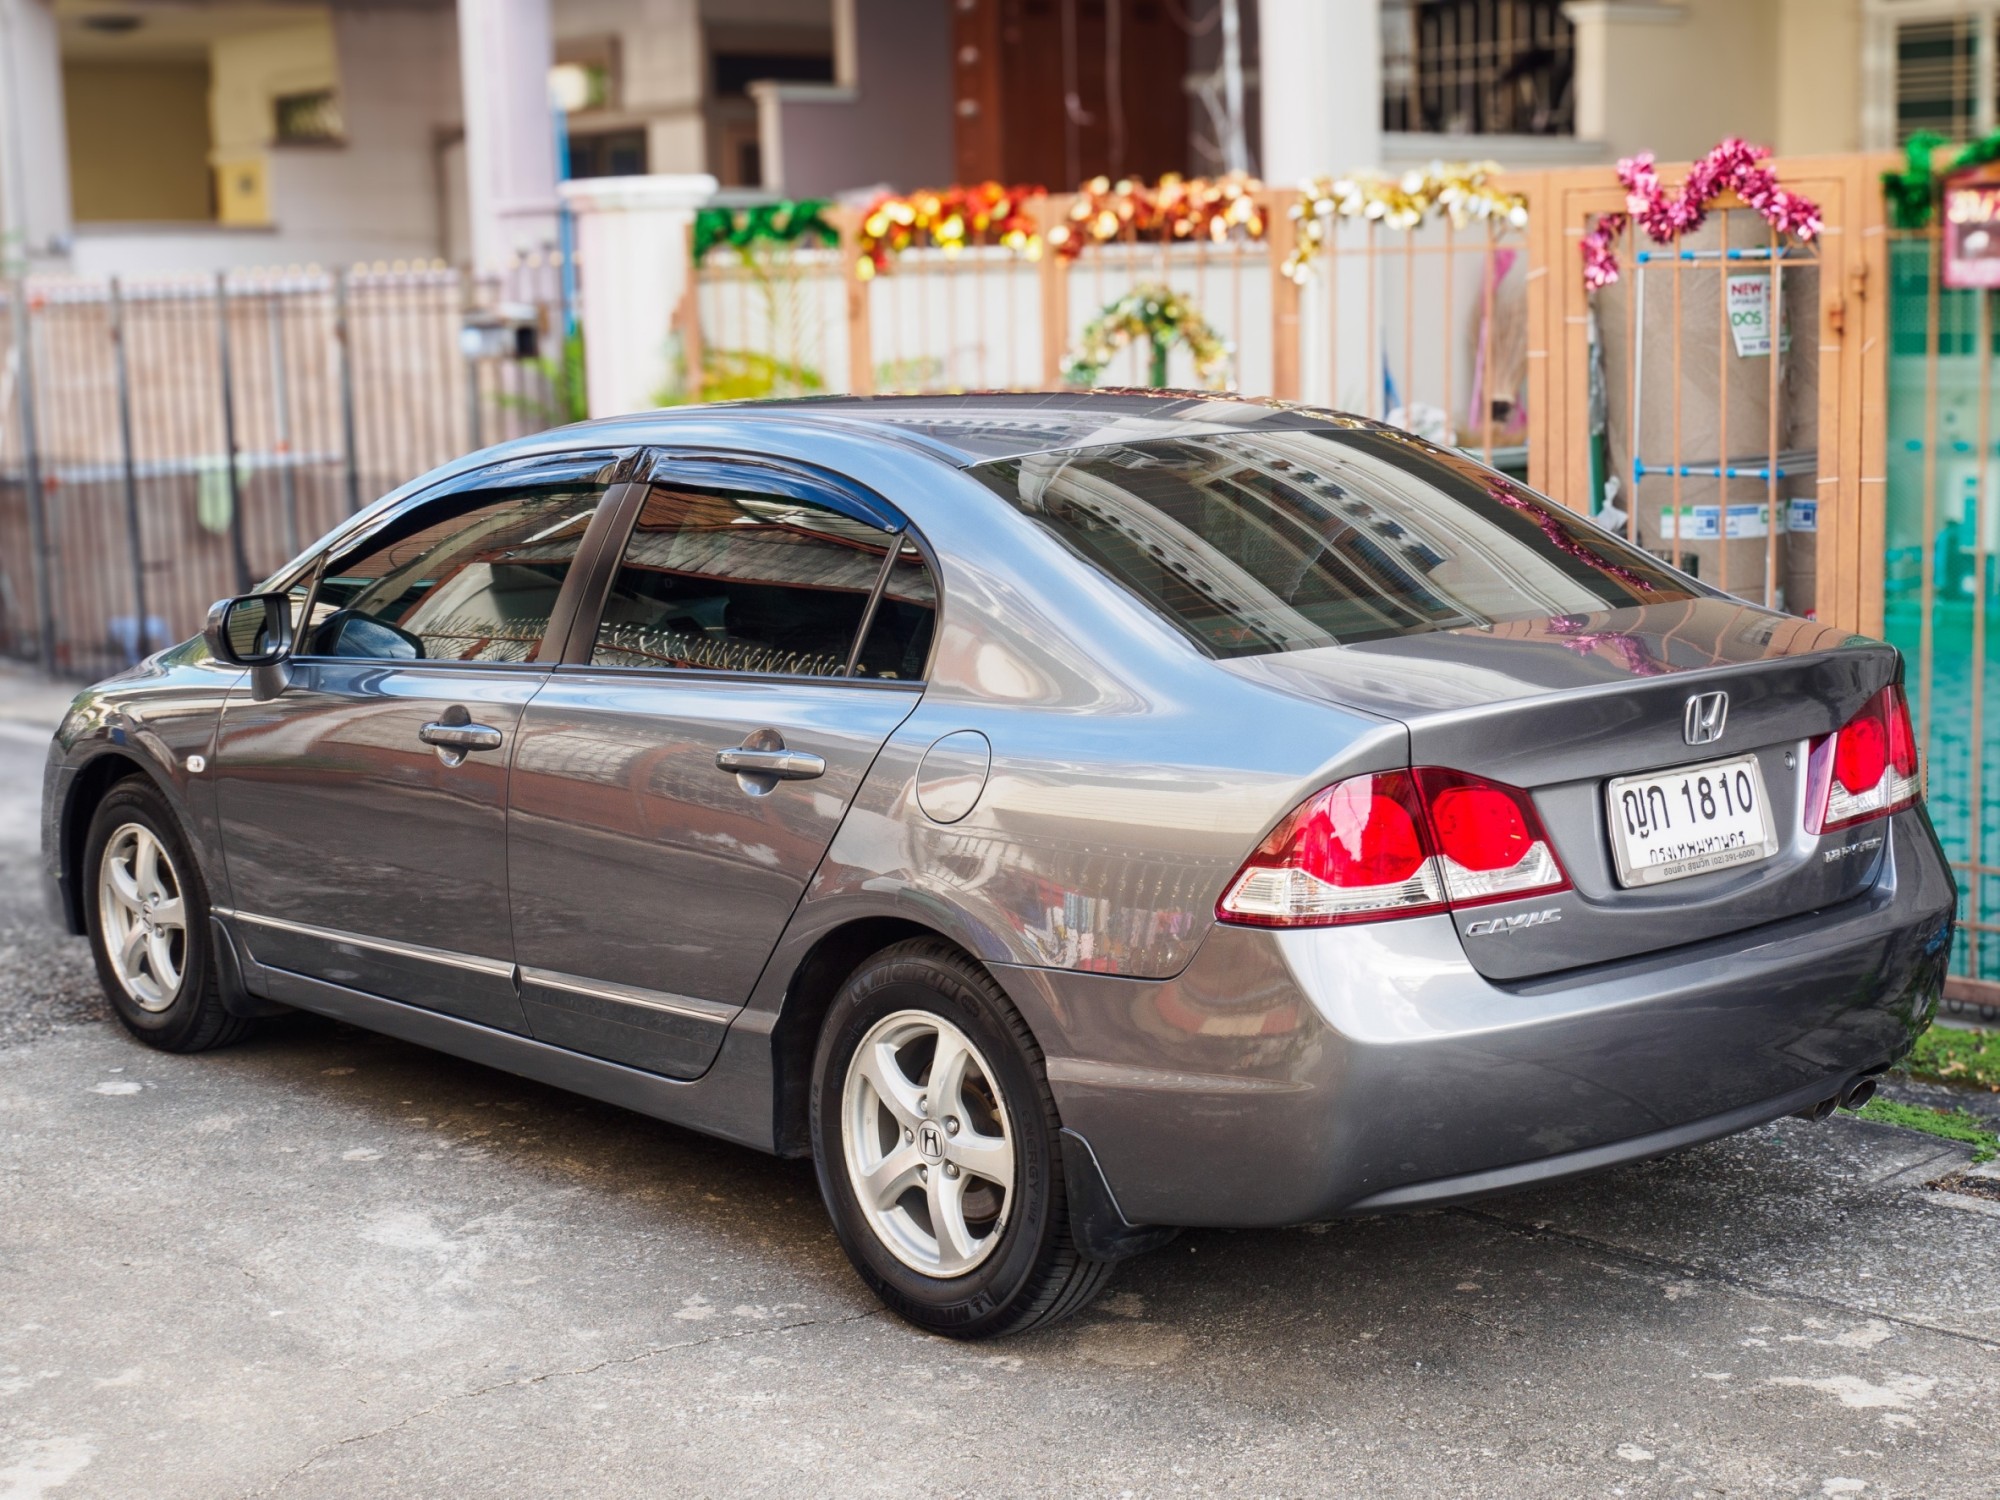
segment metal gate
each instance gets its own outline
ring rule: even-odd
[[[1771,163],[1784,186],[1820,204],[1825,230],[1810,243],[1779,235],[1733,193],[1718,200],[1701,227],[1667,244],[1654,244],[1630,224],[1612,244],[1621,268],[1618,281],[1592,293],[1583,280],[1582,241],[1604,216],[1626,211],[1626,193],[1609,170],[1549,174],[1536,223],[1557,282],[1549,295],[1562,314],[1548,370],[1556,471],[1548,475],[1551,491],[1723,590],[1841,630],[1881,633],[1882,483],[1881,358],[1883,235],[1878,159],[1857,157]],[[1686,179],[1688,165],[1661,165],[1657,172],[1670,190]]]
[[[35,278],[0,289],[0,652],[69,676],[99,676],[193,633],[213,599],[251,586],[345,516],[393,487],[468,448],[572,419],[560,357],[548,352],[555,321],[549,305],[501,302],[455,269],[386,267],[331,274],[313,270],[144,280]]]
[[[1995,673],[2000,621],[2000,573],[1992,561],[2000,545],[2000,462],[1996,462],[1996,364],[2000,364],[2000,323],[1992,292],[1946,290],[1939,284],[1939,227],[1891,232],[1892,286],[1887,406],[1889,438],[1884,597],[1884,633],[1907,654],[1911,703],[1924,753],[1929,807],[1960,885],[1960,929],[1947,996],[1991,1014],[2000,1004],[2000,695]]]

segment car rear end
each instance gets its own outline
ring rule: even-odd
[[[1015,976],[1055,1032],[1050,1067],[1066,1123],[1088,1142],[1131,1221],[1255,1225],[1445,1201],[1628,1161],[1856,1097],[1930,1024],[1949,952],[1956,892],[1921,803],[1921,778],[1893,649],[1717,595],[1476,465],[1400,436],[1360,427],[1078,461],[1082,476],[1041,475],[1037,494],[1062,540],[1153,603],[1230,672],[1281,692],[1398,720],[1408,728],[1408,762],[1307,789],[1217,894],[1214,926],[1186,972],[1112,1003],[1167,1019],[1139,1045],[1087,1033],[1068,1018],[1101,1010],[1116,979]],[[1132,516],[1145,506],[1170,518],[1179,568],[1155,575],[1121,548],[1151,548]]]

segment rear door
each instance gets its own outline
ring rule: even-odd
[[[627,504],[629,534],[553,676],[524,713],[514,765],[508,850],[515,944],[527,1017],[537,1039],[676,1077],[703,1072],[748,996],[879,748],[919,700],[937,610],[932,571],[899,515],[876,498],[830,478],[722,462],[663,462]]]
[[[427,499],[328,558],[285,690],[262,702],[240,692],[226,706],[213,765],[223,843],[243,941],[259,964],[518,1032],[526,1029],[516,992],[506,876],[506,783],[522,709],[550,672],[543,645],[567,639],[577,582],[570,573],[609,487],[606,454],[509,471]]]

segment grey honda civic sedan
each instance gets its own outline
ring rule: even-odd
[[[1464,1199],[1652,1156],[1775,1119],[1857,1104],[1934,1016],[1951,940],[1956,891],[1927,817],[1895,650],[1727,597],[1453,450],[1334,412],[1159,392],[805,401],[663,412],[576,426],[469,456],[384,497],[246,596],[217,604],[204,634],[78,696],[53,743],[44,797],[48,892],[58,919],[89,937],[116,1013],[143,1042],[186,1053],[227,1043],[285,1007],[326,1014],[763,1150],[812,1159],[836,1235],[869,1287],[923,1328],[966,1338],[1023,1330],[1081,1307],[1119,1261],[1192,1226],[1273,1226]]]

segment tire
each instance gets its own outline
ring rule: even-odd
[[[118,1018],[136,1038],[162,1051],[192,1053],[232,1044],[247,1035],[255,1024],[223,1009],[210,931],[210,904],[200,869],[175,816],[158,790],[141,776],[117,782],[96,809],[86,837],[81,875],[88,932],[101,983]]]
[[[891,1310],[926,1331],[966,1340],[1003,1336],[1051,1323],[1084,1307],[1107,1282],[1115,1265],[1083,1258],[1072,1245],[1059,1142],[1060,1121],[1037,1044],[1025,1023],[989,974],[959,950],[940,940],[918,939],[893,945],[865,961],[844,984],[824,1021],[815,1058],[810,1107],[816,1174],[838,1238],[859,1275]],[[947,1071],[959,1082],[937,1077],[941,1049]],[[951,1090],[933,1108],[933,1087]]]

